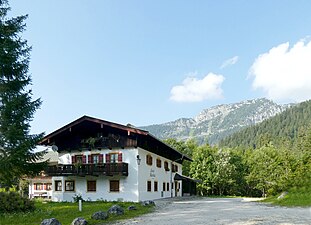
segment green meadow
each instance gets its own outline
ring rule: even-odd
[[[39,225],[43,219],[54,218],[61,222],[62,225],[70,225],[73,220],[78,217],[82,217],[86,219],[90,225],[101,224],[112,222],[118,220],[122,220],[132,218],[152,211],[155,208],[151,206],[143,206],[139,203],[123,202],[83,202],[82,211],[80,212],[78,207],[78,203],[65,203],[47,202],[37,201],[35,205],[36,206],[36,210],[32,212],[22,213],[14,213],[0,214],[0,225]],[[100,221],[91,219],[92,214],[98,211],[108,211],[109,208],[116,204],[124,208],[124,215],[116,216],[118,215],[109,215],[109,219]],[[127,208],[132,205],[136,207],[136,210],[129,211]]]

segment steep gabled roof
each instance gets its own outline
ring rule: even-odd
[[[95,123],[104,125],[131,132],[144,135],[148,135],[148,131],[146,131],[139,129],[134,128],[111,122],[100,119],[99,119],[84,115],[80,118],[66,125],[47,135],[39,142],[39,144],[46,145],[48,144],[48,140],[75,126],[85,121],[89,121]]]
[[[52,145],[56,143],[60,140],[64,141],[69,136],[72,130],[76,135],[88,136],[88,134],[96,132],[93,130],[98,130],[105,128],[111,130],[109,131],[117,132],[129,135],[131,138],[136,137],[136,147],[141,147],[149,151],[173,160],[178,161],[182,161],[183,159],[192,161],[190,160],[192,159],[176,150],[155,137],[147,131],[130,126],[127,126],[115,123],[100,119],[87,116],[82,116],[82,117],[68,124],[45,136],[39,143],[41,145]],[[59,151],[63,151],[60,148]]]

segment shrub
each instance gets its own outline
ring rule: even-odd
[[[21,212],[32,211],[35,209],[34,202],[25,197],[23,197],[16,192],[0,192],[0,213],[11,212]]]
[[[79,200],[82,200],[83,203],[85,201],[82,196],[83,195],[75,194],[73,197],[73,201],[75,202],[79,202]]]

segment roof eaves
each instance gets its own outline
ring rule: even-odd
[[[127,126],[111,122],[99,119],[84,115],[84,116],[81,117],[58,129],[51,133],[45,136],[39,143],[40,144],[42,144],[48,141],[48,139],[52,138],[53,136],[57,135],[66,130],[84,121],[90,121],[96,123],[101,124],[115,128],[132,132],[133,133],[144,135],[148,135],[149,132],[141,129],[129,127]]]
[[[153,135],[150,133],[148,133],[149,136],[155,139],[163,144],[174,151],[181,155],[181,158],[174,161],[182,160],[181,161],[184,159],[188,160],[189,161],[193,161],[190,157],[185,154],[184,154],[180,152],[174,148],[170,146],[164,142],[157,138]]]

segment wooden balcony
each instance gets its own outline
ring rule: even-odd
[[[46,174],[50,176],[83,176],[90,175],[97,176],[101,175],[108,176],[118,175],[123,176],[128,176],[128,163],[107,163],[103,164],[88,164],[76,165],[72,164],[64,165],[49,166],[46,170]]]

